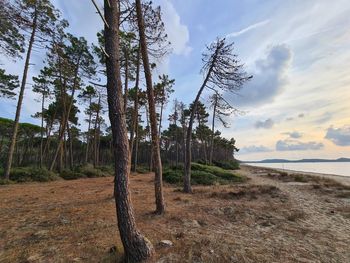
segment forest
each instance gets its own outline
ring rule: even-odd
[[[218,38],[208,45],[203,55],[201,72],[203,76],[203,82],[191,104],[186,105],[178,99],[169,102],[176,80],[167,75],[153,76],[157,63],[171,52],[171,44],[167,38],[160,8],[147,1],[104,1],[104,11],[95,1],[91,1],[105,26],[97,35],[98,44],[89,44],[85,38],[69,33],[69,24],[49,0],[2,1],[1,6],[1,53],[14,60],[25,57],[22,76],[7,74],[6,69],[1,69],[1,97],[17,100],[15,119],[0,118],[1,139],[0,156],[3,178],[1,183],[33,181],[49,181],[59,177],[71,179],[115,174],[115,194],[120,233],[127,258],[133,261],[144,260],[152,254],[151,246],[138,233],[134,223],[127,182],[130,172],[154,172],[156,213],[162,214],[166,211],[163,193],[163,173],[166,180],[172,183],[183,183],[184,192],[192,193],[191,183],[211,184],[215,181],[222,183],[237,180],[232,174],[223,172],[222,180],[214,180],[215,172],[210,172],[210,166],[237,169],[238,163],[233,156],[238,149],[234,138],[225,138],[217,128],[219,122],[223,128],[230,126],[224,117],[240,113],[223,96],[224,92],[237,92],[251,77],[244,70],[234,51],[234,45],[223,38]],[[31,117],[40,120],[40,125],[20,122],[23,100],[29,87],[36,94],[42,109]],[[43,66],[31,80],[27,78],[32,55],[38,49],[46,49]],[[210,89],[212,95],[208,98],[201,98],[204,89]],[[86,116],[81,120],[76,116],[82,110]],[[167,106],[171,108],[169,116],[163,116]],[[109,121],[102,117],[108,111]],[[191,181],[191,172],[194,168],[194,175]],[[86,130],[80,128],[84,122]]]
[[[94,13],[85,15],[98,17],[104,27],[99,29],[94,43],[89,43],[83,36],[73,34],[68,21],[50,0],[0,0],[0,53],[2,58],[20,63],[23,71],[16,74],[0,63],[0,94],[2,103],[17,102],[11,118],[0,116],[0,199],[4,200],[0,213],[6,221],[12,221],[11,207],[28,208],[24,214],[34,216],[26,219],[23,233],[18,225],[0,231],[0,238],[21,237],[34,223],[27,223],[34,218],[45,220],[35,225],[48,228],[22,237],[22,241],[0,242],[0,250],[4,249],[5,262],[45,262],[53,252],[39,247],[49,240],[61,245],[62,253],[56,253],[53,262],[70,262],[69,254],[80,253],[81,246],[74,251],[47,234],[56,231],[64,231],[69,246],[75,242],[92,247],[91,240],[99,244],[93,249],[84,249],[76,262],[115,262],[121,259],[125,262],[150,262],[160,259],[159,253],[170,258],[167,262],[271,262],[271,251],[262,253],[266,258],[259,258],[260,252],[231,255],[235,251],[226,247],[233,239],[228,239],[218,248],[219,240],[212,241],[213,235],[222,236],[241,231],[255,224],[262,228],[284,222],[291,229],[307,216],[289,198],[281,189],[288,189],[280,182],[319,184],[311,190],[329,194],[336,188],[344,195],[348,195],[348,187],[327,179],[315,179],[309,176],[242,167],[234,155],[240,150],[233,136],[225,137],[225,129],[233,125],[232,118],[246,113],[231,103],[227,95],[239,96],[240,91],[253,78],[238,55],[235,44],[227,38],[219,36],[203,46],[200,69],[201,81],[199,86],[187,83],[195,95],[187,104],[180,98],[173,97],[177,81],[169,74],[158,74],[162,61],[173,52],[165,27],[162,9],[150,1],[135,0],[94,0],[83,2],[94,7]],[[32,123],[22,122],[23,108],[35,105],[40,110],[31,116]],[[208,244],[223,252],[214,260],[215,250],[198,255],[198,243]],[[180,238],[186,245],[177,244],[178,254],[188,260],[169,260],[172,255],[169,251]],[[23,244],[42,254],[29,255],[25,250],[17,255],[16,249]],[[101,259],[101,251],[114,244],[108,253],[118,255],[111,260]],[[222,227],[238,226],[239,216],[244,226],[234,230],[221,231]],[[38,53],[43,54],[41,66],[33,63],[33,56]],[[96,236],[76,241],[83,227],[86,238],[90,231]],[[28,93],[36,94],[31,105],[24,105]],[[159,235],[168,236],[167,227],[172,229],[170,240],[159,241]],[[207,228],[205,233],[190,234],[197,228]],[[98,239],[102,235],[112,237],[106,245],[104,238]],[[261,173],[264,179],[257,179],[250,176]],[[120,243],[114,239],[116,229]],[[219,223],[227,217],[230,223]],[[221,207],[235,201],[234,206]],[[289,257],[287,252],[278,259]],[[202,235],[200,243],[194,240]],[[198,212],[202,219],[194,218]],[[24,221],[16,219],[11,224]],[[280,221],[271,218],[286,218]],[[11,234],[16,227],[17,234]]]

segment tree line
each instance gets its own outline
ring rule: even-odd
[[[191,162],[200,161],[209,164],[224,160],[232,160],[237,149],[233,138],[225,139],[217,129],[219,121],[224,128],[229,125],[226,117],[241,113],[224,98],[225,92],[236,92],[252,77],[247,74],[234,51],[234,45],[223,38],[218,38],[208,45],[202,57],[202,69],[203,80],[191,105],[186,105],[179,100],[169,101],[176,81],[165,74],[155,78],[154,73],[158,61],[171,52],[171,45],[166,34],[160,7],[154,7],[151,1],[105,0],[102,9],[96,1],[92,1],[104,24],[104,28],[97,34],[97,44],[89,44],[85,38],[68,33],[69,24],[49,0],[34,0],[12,1],[0,0],[1,27],[0,50],[3,55],[13,59],[24,58],[23,73],[20,78],[0,68],[0,97],[17,100],[16,114],[13,121],[1,117],[0,160],[4,167],[4,179],[10,179],[12,166],[34,165],[52,171],[73,170],[75,166],[91,164],[95,167],[112,164],[115,170],[114,191],[119,230],[127,260],[138,262],[151,257],[154,251],[152,245],[137,229],[130,197],[129,176],[131,169],[136,172],[140,165],[155,173],[155,213],[162,214],[167,210],[163,194],[163,165],[169,164],[177,166],[183,164],[183,182],[184,192],[191,193]],[[32,116],[40,120],[40,126],[20,123],[23,100],[28,83],[27,78],[33,51],[46,49],[43,67],[38,75],[33,77],[32,91],[37,94],[41,109]],[[204,90],[211,91],[211,96],[205,100],[201,98]],[[82,108],[86,119],[78,120],[78,114]],[[166,106],[171,107],[171,115],[164,116]],[[104,112],[108,112],[110,127],[104,117]],[[79,126],[84,122],[87,129],[82,131]],[[167,116],[168,128],[163,128]]]

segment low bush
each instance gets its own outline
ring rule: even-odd
[[[76,171],[68,170],[64,170],[60,173],[60,177],[61,177],[66,180],[73,180],[81,178],[83,178],[88,177],[84,174]]]
[[[113,175],[113,168],[108,166],[99,166],[95,168],[90,164],[86,164],[88,165],[77,166],[74,170],[73,173],[77,173],[76,177],[80,174],[85,175],[80,177],[83,177],[93,178],[98,177],[104,177]]]
[[[227,170],[236,170],[240,168],[239,166],[239,162],[236,160],[231,160],[229,161],[213,161],[213,163],[214,165],[224,169]]]
[[[31,167],[16,167],[11,170],[10,177],[11,180],[17,182],[31,182],[35,181],[42,182],[46,182],[55,180],[59,179],[58,175],[56,173],[46,170],[48,169],[43,169]]]
[[[234,182],[239,182],[244,181],[244,178],[231,172],[226,171],[220,167],[205,165],[197,163],[191,163],[191,183],[195,185],[198,184],[205,185],[224,184],[228,184]],[[163,170],[163,177],[166,182],[174,184],[179,184],[183,182],[183,165],[176,166],[178,167],[173,166],[167,167]]]

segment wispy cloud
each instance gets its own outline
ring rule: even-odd
[[[233,32],[231,33],[226,36],[227,38],[231,38],[239,36],[248,32],[257,28],[265,25],[269,23],[271,21],[268,19],[256,23],[249,26],[240,30],[241,31]]]

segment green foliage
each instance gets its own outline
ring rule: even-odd
[[[19,182],[31,182],[36,181],[41,182],[45,182],[57,180],[59,178],[56,174],[45,169],[36,168],[30,167],[16,167],[11,170],[10,177],[12,181]]]
[[[112,171],[106,167],[100,167],[94,168],[92,165],[88,164],[89,165],[81,166],[77,167],[75,171],[77,174],[82,174],[83,176],[81,177],[86,177],[90,178],[97,177],[102,177],[111,176],[113,173],[113,171]]]
[[[244,178],[231,172],[226,171],[220,167],[205,165],[197,163],[191,163],[191,183],[195,185],[205,185],[224,184],[228,184],[234,182],[240,182],[244,181]],[[183,182],[183,166],[179,164],[178,168],[171,166],[165,168],[163,172],[163,177],[166,182],[173,184],[179,184]]]
[[[0,97],[12,98],[17,94],[13,91],[19,86],[18,76],[14,75],[6,74],[5,71],[6,70],[0,69]]]
[[[81,178],[83,178],[87,177],[83,174],[82,173],[70,170],[64,170],[60,173],[60,177],[61,177],[66,180],[73,180]]]
[[[236,160],[232,160],[228,161],[213,161],[213,164],[226,170],[235,170],[239,169],[239,162]]]

